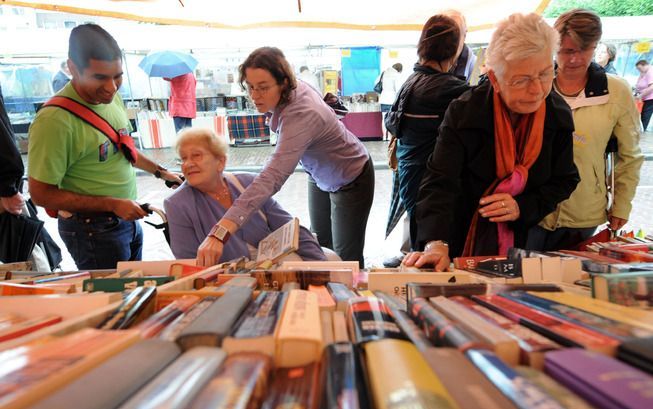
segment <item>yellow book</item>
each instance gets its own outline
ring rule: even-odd
[[[275,349],[275,365],[282,368],[302,366],[318,361],[321,355],[323,343],[318,298],[315,293],[304,290],[290,290],[276,336]]]
[[[335,311],[336,307],[336,302],[327,289],[325,285],[312,285],[310,283],[307,290],[316,294],[318,298],[318,304],[321,311]]]
[[[24,408],[39,400],[98,365],[110,357],[126,348],[140,339],[137,331],[128,330],[122,331],[104,331],[93,329],[83,329],[67,336],[39,345],[17,347],[0,353],[0,407],[4,409]]]
[[[431,369],[414,344],[404,340],[386,339],[365,343],[363,347],[370,383],[371,394],[376,408],[381,409],[401,407],[444,408],[459,408],[440,380]]]
[[[565,292],[529,292],[530,294],[579,309],[617,321],[649,330],[653,331],[653,312],[623,306],[605,301]]]

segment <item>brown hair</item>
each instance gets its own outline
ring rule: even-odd
[[[246,69],[251,68],[263,69],[269,72],[281,88],[281,94],[279,104],[283,105],[289,102],[291,91],[297,88],[297,81],[291,68],[283,53],[279,48],[273,47],[262,47],[253,51],[239,67],[239,81],[243,90],[246,90]]]
[[[417,52],[421,62],[432,61],[440,62],[449,60],[455,57],[457,52],[460,40],[460,29],[458,24],[451,18],[442,14],[438,14],[433,16],[425,23],[418,43]]]
[[[584,50],[593,45],[598,43],[602,35],[602,25],[600,17],[591,10],[583,9],[573,9],[560,15],[554,23],[554,27],[560,35],[562,41],[563,36],[568,36]]]

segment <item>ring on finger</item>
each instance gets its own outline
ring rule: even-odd
[[[501,207],[505,208],[506,206],[504,201],[501,201]]]

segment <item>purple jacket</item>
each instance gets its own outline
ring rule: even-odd
[[[170,228],[171,248],[176,258],[195,258],[198,248],[216,222],[222,218],[226,211],[222,205],[214,199],[184,182],[172,195],[164,200],[164,206]],[[270,198],[263,205],[260,210],[264,213],[267,219],[267,224],[258,212],[254,212],[251,217],[226,243],[220,262],[229,261],[243,256],[250,257],[247,243],[257,248],[259,242],[270,233],[292,219],[291,215],[283,209],[274,199]],[[298,255],[305,260],[326,260],[324,253],[312,234],[302,226],[300,233],[300,241]],[[241,173],[235,175],[245,188],[256,178],[254,174]],[[238,188],[232,185],[227,178],[228,188],[234,200],[240,196]]]

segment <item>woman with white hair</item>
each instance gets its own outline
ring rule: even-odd
[[[224,172],[227,158],[227,143],[208,129],[194,128],[187,128],[180,133],[177,145],[177,151],[182,163],[182,171],[186,180],[172,195],[165,199],[164,205],[170,227],[171,249],[176,258],[196,258],[198,248],[214,225],[216,220],[220,219],[255,178],[254,174],[245,173],[231,174]],[[225,245],[219,263],[244,256],[254,260],[259,241],[292,219],[291,215],[287,212],[272,198],[268,198],[261,207],[231,238]],[[326,260],[325,256],[317,241],[306,228],[301,227],[299,248],[296,254],[304,260]]]
[[[554,72],[553,55],[559,46],[559,35],[537,14],[514,14],[498,24],[488,49],[488,80],[451,103],[446,113],[434,151],[428,163],[421,187],[417,206],[418,244],[425,251],[410,253],[403,264],[419,266],[432,263],[438,271],[448,269],[451,257],[506,254],[508,247],[524,245],[530,227],[535,225],[573,191],[579,179],[573,160],[572,136],[573,124],[570,110],[561,97],[551,91]]]

